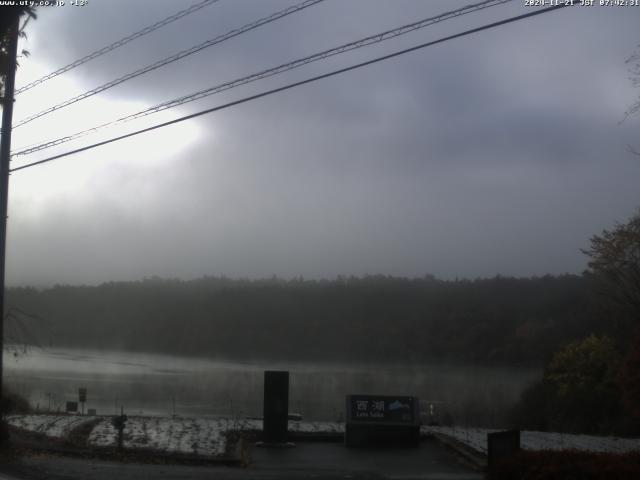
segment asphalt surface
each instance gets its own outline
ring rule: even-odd
[[[201,466],[157,464],[125,463],[40,454],[24,456],[18,460],[0,465],[0,480],[74,480],[78,479],[111,480],[156,479],[160,480],[197,479],[241,480],[250,479],[384,479],[481,480],[482,474],[471,469],[452,450],[433,439],[425,439],[418,448],[402,449],[359,449],[347,448],[340,443],[298,442],[295,448],[281,449],[251,448],[249,465],[245,467],[206,465]]]

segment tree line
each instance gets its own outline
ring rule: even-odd
[[[154,278],[136,282],[116,282],[93,286],[56,286],[42,290],[28,287],[10,288],[7,293],[8,307],[43,320],[36,322],[22,315],[22,329],[43,345],[154,352],[236,359],[335,361],[390,361],[404,363],[435,361],[494,364],[543,364],[560,348],[572,340],[592,334],[616,335],[616,325],[599,315],[587,276],[564,275],[533,278],[510,278],[498,276],[488,279],[445,281],[428,276],[418,279],[379,276],[353,277],[319,281],[298,279],[245,280],[210,277],[187,281]]]

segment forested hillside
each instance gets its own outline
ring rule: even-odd
[[[571,340],[593,333],[610,333],[612,326],[594,312],[587,277],[567,276],[518,279],[500,277],[471,281],[443,281],[432,278],[410,279],[375,276],[360,278],[341,278],[329,281],[283,280],[276,279],[253,281],[209,277],[190,281],[151,279],[138,282],[109,283],[98,286],[57,286],[47,289],[13,288],[8,291],[8,306],[42,318],[41,322],[21,314],[20,321],[44,345],[134,350],[241,359],[416,362],[437,360],[461,362],[524,364],[541,364],[554,352]]]

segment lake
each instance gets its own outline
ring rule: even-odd
[[[404,366],[395,364],[276,363],[225,361],[154,354],[74,349],[32,349],[20,354],[5,352],[5,385],[28,399],[38,409],[64,410],[66,401],[78,401],[78,388],[87,388],[86,409],[93,408],[100,414],[113,414],[123,406],[127,414],[199,416],[262,416],[263,370],[290,370],[290,411],[302,414],[305,420],[342,420],[344,416],[344,399],[346,394],[358,393],[418,396],[424,405],[431,401],[440,412],[449,412],[456,423],[492,427],[503,426],[507,409],[516,401],[524,388],[541,375],[541,369],[433,364]]]

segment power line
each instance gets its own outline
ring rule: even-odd
[[[141,111],[75,133],[67,136],[48,141],[43,143],[25,147],[14,153],[13,156],[26,155],[71,141],[93,133],[100,129],[121,124],[200,99],[256,81],[270,77],[321,60],[350,51],[385,41],[440,22],[512,1],[513,0],[485,0],[485,1],[460,8],[373,35],[323,51],[243,77],[230,81],[153,106]]]
[[[122,83],[166,65],[187,57],[202,50],[259,27],[289,15],[295,13],[324,1],[325,0],[306,0],[301,3],[287,8],[271,15],[250,23],[187,49],[170,56],[111,81],[107,83],[57,104],[30,116],[20,121],[12,127],[15,129],[36,119],[104,91]]]
[[[68,156],[121,140],[164,127],[251,101],[313,82],[341,74],[431,46],[482,31],[497,27],[573,5],[569,3],[563,3],[558,5],[534,11],[495,22],[461,32],[382,56],[347,67],[336,70],[253,95],[221,105],[136,131],[56,155],[11,169],[10,173],[53,161]]]
[[[170,16],[106,46],[87,55],[40,78],[16,90],[15,95],[22,93],[46,81],[64,73],[122,46],[181,18],[219,1],[220,0],[204,0],[199,3],[193,5]]]

